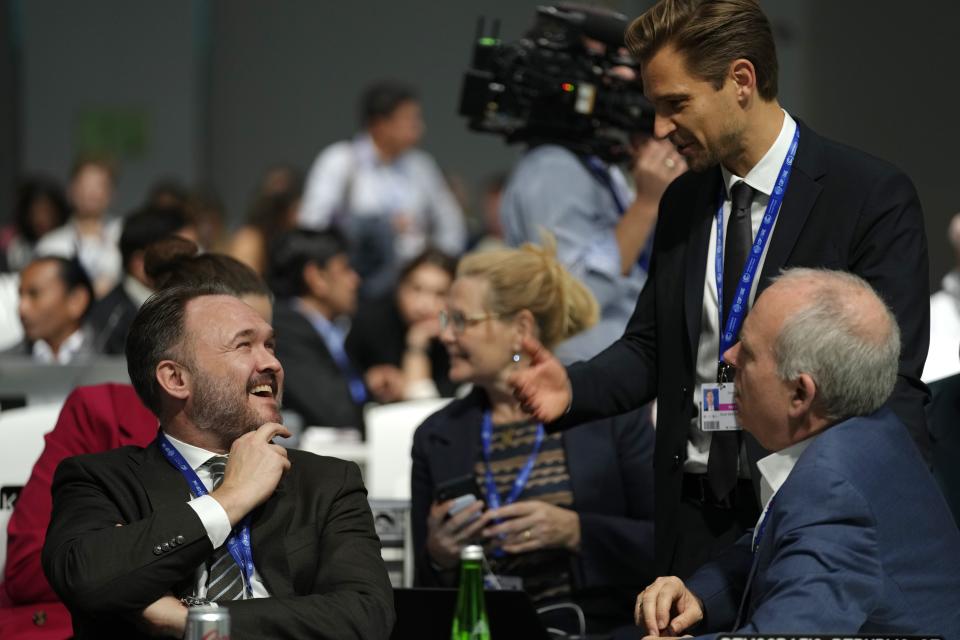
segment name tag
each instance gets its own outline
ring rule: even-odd
[[[742,429],[737,420],[736,407],[733,395],[734,391],[733,381],[723,383],[711,383],[700,385],[698,391],[700,429],[705,432],[736,431]]]

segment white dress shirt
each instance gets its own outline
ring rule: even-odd
[[[751,217],[752,235],[756,235],[797,127],[796,122],[784,110],[784,120],[779,134],[772,146],[756,165],[742,179],[721,166],[726,193],[723,208],[723,224],[726,231],[731,209],[730,192],[733,185],[742,180],[755,189],[756,193],[751,204]],[[697,385],[716,382],[720,343],[718,296],[714,258],[717,249],[716,216],[712,216],[706,273],[704,285],[701,329],[697,353]],[[699,416],[695,415],[690,424],[687,454],[684,471],[694,473],[706,473],[712,434],[700,430]],[[752,306],[769,246],[776,229],[776,220],[760,259],[750,293],[748,303]],[[745,467],[745,456],[741,455],[741,477],[748,477]],[[699,407],[699,392],[695,389],[692,394],[694,404]]]
[[[217,500],[209,495],[192,498],[188,503],[200,519],[215,550],[224,544],[231,531],[229,516]],[[207,491],[212,491],[212,479],[209,469],[204,465],[208,459],[219,454],[185,443],[164,432],[171,444],[194,470]],[[196,580],[196,596],[202,598],[206,596],[207,571],[206,563],[202,563],[197,569]],[[253,597],[257,598],[270,596],[255,567],[251,583]]]
[[[758,461],[757,466],[761,475],[760,486],[761,501],[763,509],[753,533],[753,539],[755,544],[757,534],[771,504],[773,498],[787,479],[801,456],[808,447],[820,435],[818,434],[794,444],[780,451],[772,453]]]
[[[306,228],[323,229],[336,222],[335,217],[346,213],[357,217],[408,215],[411,224],[404,232],[396,234],[395,244],[398,257],[403,263],[414,257],[430,244],[452,255],[460,255],[466,243],[466,227],[461,209],[447,186],[442,174],[431,156],[422,150],[412,149],[387,163],[380,159],[369,135],[361,135],[355,140],[336,143],[323,150],[315,161],[308,175],[298,223]]]
[[[52,348],[45,340],[38,340],[33,343],[32,348],[32,356],[35,361],[41,364],[54,364],[65,365],[70,363],[84,346],[85,336],[81,328],[71,334],[60,346],[55,354]]]

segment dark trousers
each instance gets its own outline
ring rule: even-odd
[[[683,495],[678,515],[678,538],[675,546],[669,574],[677,576],[684,580],[703,564],[713,559],[739,539],[746,530],[755,526],[760,513],[760,509],[751,480],[740,479],[736,488],[726,500],[715,499],[707,486],[705,474],[685,474]]]

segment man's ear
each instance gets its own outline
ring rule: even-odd
[[[327,288],[327,283],[324,270],[314,262],[311,261],[304,265],[302,273],[302,277],[307,289],[313,297],[322,299],[326,298]]]
[[[75,286],[68,294],[66,300],[66,308],[70,318],[79,323],[88,307],[92,303],[90,294],[83,286]]]
[[[809,374],[801,373],[792,383],[790,403],[788,413],[790,417],[796,419],[801,418],[813,412],[818,390],[815,380]]]
[[[734,83],[738,100],[742,103],[753,97],[756,93],[757,84],[755,67],[751,61],[745,58],[738,58],[730,63],[729,77]]]
[[[166,393],[175,398],[184,401],[189,398],[191,391],[191,387],[190,372],[181,364],[171,360],[164,360],[157,364],[155,372],[157,381],[160,386]]]

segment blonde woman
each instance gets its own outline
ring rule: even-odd
[[[552,241],[544,248],[533,245],[466,255],[461,261],[441,316],[441,339],[450,356],[452,382],[473,384],[472,392],[428,418],[417,430],[413,445],[412,511],[418,585],[454,585],[460,549],[469,542],[485,543],[492,571],[504,585],[522,586],[539,606],[574,602],[584,612],[589,633],[600,633],[630,623],[634,596],[652,568],[652,467],[653,429],[646,412],[639,411],[559,434],[551,434],[521,409],[506,383],[507,375],[528,364],[519,346],[528,335],[551,347],[595,323],[599,311],[591,293],[557,262]],[[469,487],[475,480],[477,501],[458,511],[465,501],[454,495],[437,497],[437,490],[458,478]],[[552,612],[549,624],[580,632],[576,617],[568,611]]]

